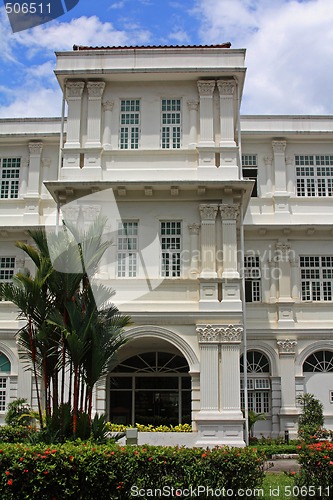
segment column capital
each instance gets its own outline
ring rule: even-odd
[[[193,223],[188,225],[189,231],[191,235],[198,235],[199,233],[200,228],[200,224],[196,223]]]
[[[218,90],[221,97],[232,97],[234,94],[236,86],[236,83],[234,79],[230,79],[232,80],[218,80],[217,83]]]
[[[88,94],[89,98],[101,98],[105,87],[105,82],[101,81],[94,81],[92,82],[88,82],[87,85]]]
[[[294,156],[288,155],[287,157],[286,155],[285,161],[287,166],[293,166],[294,162]]]
[[[196,330],[199,338],[199,342],[214,343],[238,343],[241,341],[243,333],[243,326],[237,325],[212,325],[209,324],[205,325],[197,325]]]
[[[266,156],[263,158],[265,166],[268,167],[272,166],[273,162],[273,157],[271,156]]]
[[[286,148],[287,142],[288,141],[284,140],[278,139],[280,140],[273,140],[272,142],[272,146],[274,153],[274,154],[279,153],[284,153]]]
[[[218,205],[216,204],[200,204],[199,208],[200,212],[201,219],[204,220],[210,220],[215,221],[216,216],[218,209]]]
[[[81,98],[84,89],[85,83],[86,82],[80,81],[70,81],[66,83],[66,97],[70,99]]]
[[[283,354],[295,355],[296,353],[297,341],[295,340],[286,339],[284,340],[278,340],[277,342],[278,350],[280,355]]]
[[[197,80],[197,85],[200,97],[201,96],[212,96],[215,88],[216,83],[215,80],[199,80],[198,82]]]
[[[289,257],[289,252],[290,254],[291,247],[289,243],[284,241],[279,241],[275,244],[276,254],[275,259],[276,261],[285,260]]]
[[[50,167],[52,162],[51,159],[52,158],[42,158],[42,164],[43,168],[48,168]]]
[[[199,106],[199,102],[197,101],[189,100],[191,101],[187,101],[187,105],[189,110],[191,111],[192,110],[197,111]]]
[[[196,331],[198,335],[198,339],[200,343],[218,343],[220,339],[220,328],[207,324],[209,325],[199,325],[196,327]]]
[[[30,155],[41,155],[43,148],[43,143],[41,142],[29,142],[29,149]]]
[[[219,207],[222,219],[223,220],[236,220],[240,212],[240,208],[239,204],[221,204]]]
[[[114,103],[114,101],[111,101],[107,100],[109,101],[104,101],[102,105],[103,106],[103,110],[106,111],[113,111]]]

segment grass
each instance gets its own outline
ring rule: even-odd
[[[286,499],[295,500],[298,498],[292,494],[294,485],[293,479],[282,472],[283,473],[266,473],[265,478],[263,484],[264,496],[256,497],[264,500],[281,499]]]

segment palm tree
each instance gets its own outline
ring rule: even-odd
[[[0,284],[0,297],[15,303],[21,311],[20,316],[26,320],[26,324],[18,333],[19,342],[25,351],[25,359],[29,361],[35,377],[40,423],[43,428],[42,409],[38,379],[43,378],[44,404],[47,417],[58,412],[59,398],[59,373],[61,380],[60,405],[65,403],[65,376],[69,374],[68,402],[73,406],[73,433],[76,434],[80,397],[82,411],[84,405],[91,419],[93,389],[98,379],[106,373],[109,365],[117,350],[124,342],[122,335],[123,330],[129,322],[129,317],[121,315],[117,308],[109,302],[114,292],[107,286],[91,286],[91,279],[98,268],[100,260],[110,243],[102,241],[103,229],[107,220],[98,218],[86,232],[80,231],[74,226],[67,225],[60,234],[47,234],[42,230],[28,231],[35,245],[16,243],[33,261],[36,266],[36,272],[34,278],[28,273],[19,273],[14,277],[13,282]]]

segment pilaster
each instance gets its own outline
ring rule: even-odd
[[[189,110],[190,118],[189,144],[189,148],[192,149],[196,147],[197,143],[197,114],[199,106],[199,105],[198,101],[188,101],[187,104]]]
[[[293,439],[297,438],[297,424],[299,412],[296,406],[295,355],[296,355],[297,341],[290,339],[285,339],[283,340],[278,340],[277,343],[280,361],[281,389],[281,399],[280,422],[280,432],[283,433],[287,430],[289,431],[289,437]]]
[[[199,207],[201,219],[201,262],[200,283],[200,309],[206,309],[217,308],[219,304],[218,299],[218,289],[216,265],[216,229],[215,225],[218,208],[218,204],[201,204]]]
[[[213,447],[219,445],[244,446],[243,431],[243,417],[240,407],[240,345],[243,329],[240,325],[208,325],[197,325],[197,331],[200,350],[200,386],[201,402],[200,411],[195,415],[198,428],[198,439],[195,446]]]
[[[88,98],[88,105],[87,128],[87,140],[85,146],[87,148],[101,148],[101,125],[102,97],[104,90],[105,86],[105,82],[99,81],[87,82]]]
[[[286,160],[285,156],[285,152],[287,144],[286,140],[280,139],[272,140],[272,145],[274,157],[275,186],[275,188],[273,196],[275,204],[275,217],[278,223],[279,222],[289,221],[289,203],[290,193],[287,192]]]
[[[103,146],[104,150],[109,150],[112,148],[111,143],[111,135],[112,117],[112,113],[114,105],[114,101],[105,101],[104,103],[103,101],[104,121],[103,142]]]
[[[190,278],[194,279],[198,277],[200,264],[199,257],[199,238],[200,224],[194,223],[189,225],[188,226],[190,237],[190,263],[189,274]]]
[[[71,81],[66,83],[66,95],[68,106],[67,130],[66,141],[64,148],[81,148],[81,136],[80,132],[81,116],[81,106],[82,94],[84,89],[85,83],[82,81]]]
[[[219,91],[220,99],[220,128],[221,134],[220,143],[220,147],[234,147],[236,146],[234,134],[235,127],[234,106],[234,97],[236,88],[236,84],[235,80],[231,79],[232,80],[217,80],[217,86]]]
[[[276,244],[276,254],[275,259],[278,265],[279,273],[279,287],[278,310],[278,326],[284,328],[290,328],[294,327],[293,306],[294,302],[291,297],[291,283],[290,279],[291,275],[290,258],[290,254],[291,248],[288,242],[282,241],[278,241]]]
[[[39,188],[41,165],[41,156],[43,148],[43,142],[29,142],[29,169],[27,190],[26,197],[29,198],[39,198]]]
[[[197,83],[200,100],[200,140],[197,148],[199,155],[199,167],[215,167],[215,144],[214,123],[213,119],[214,115],[213,110],[213,96],[216,84],[215,80],[199,80]]]

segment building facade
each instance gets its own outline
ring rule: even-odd
[[[0,203],[0,280],[8,280],[21,267],[34,268],[15,246],[17,240],[29,241],[27,229],[40,226],[53,227],[63,218],[88,225],[101,213],[108,217],[107,228],[113,242],[95,278],[115,288],[114,303],[134,321],[126,331],[127,343],[121,348],[117,363],[95,391],[95,412],[104,412],[111,421],[122,423],[192,423],[199,445],[229,444],[243,446],[244,369],[246,364],[249,409],[266,415],[266,420],[256,423],[255,434],[276,437],[288,430],[291,437],[297,435],[298,395],[311,392],[323,402],[326,427],[333,428],[333,225],[333,116],[239,116],[245,76],[245,51],[223,45],[200,47],[75,47],[72,52],[57,53],[56,73],[68,111],[66,119],[0,119],[1,198]],[[0,415],[3,419],[7,402],[21,396],[34,403],[35,397],[30,373],[24,372],[14,337],[20,325],[14,305],[0,302]]]

